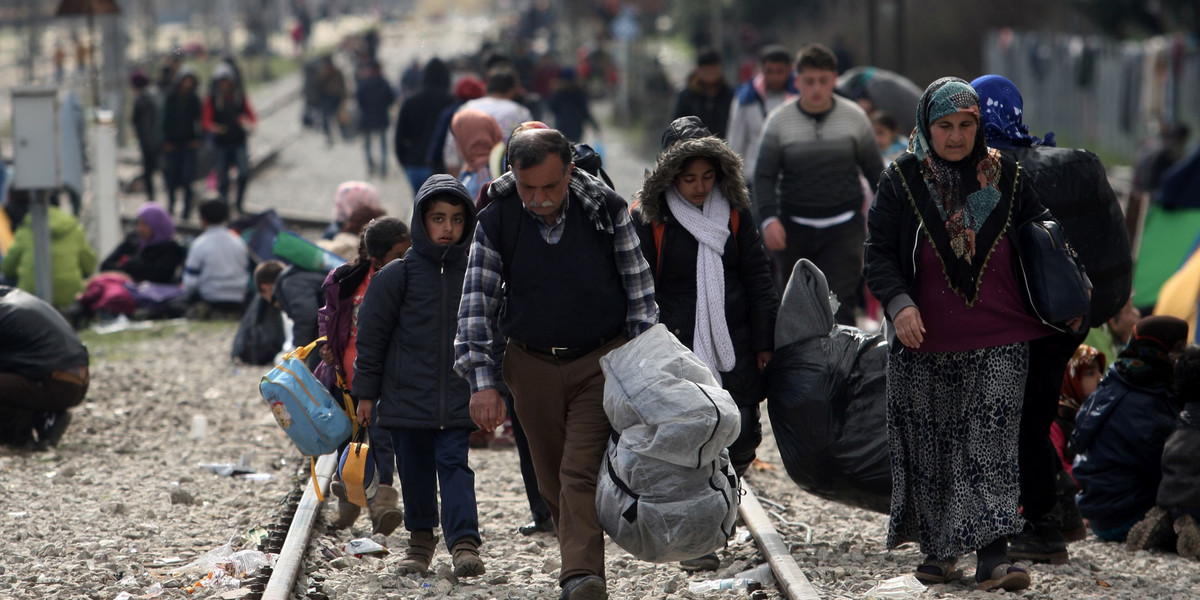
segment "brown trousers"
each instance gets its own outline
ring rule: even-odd
[[[30,411],[59,411],[79,405],[85,399],[90,379],[87,366],[53,372],[49,378],[35,380],[13,373],[0,373],[0,407]]]
[[[512,392],[517,415],[526,433],[541,493],[548,505],[558,532],[561,559],[560,582],[579,573],[604,577],[604,536],[596,511],[596,482],[612,427],[603,409],[604,378],[598,359],[628,341],[623,335],[615,340],[583,357],[571,360],[562,360],[522,349],[515,344],[509,344],[503,363],[504,380]]]

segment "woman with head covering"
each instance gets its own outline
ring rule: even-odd
[[[1024,524],[1018,512],[1018,437],[1030,342],[1055,331],[1029,313],[1025,291],[1014,274],[1020,260],[1009,234],[1029,220],[1051,218],[1033,195],[1017,164],[984,143],[978,96],[964,80],[947,77],[930,84],[918,104],[911,150],[898,158],[884,172],[868,218],[866,273],[869,289],[885,308],[891,339],[887,377],[888,414],[893,486],[887,547],[893,548],[905,542],[918,541],[926,558],[916,573],[917,579],[938,584],[961,574],[953,567],[960,555],[977,552],[976,580],[979,589],[1019,590],[1031,585],[1027,571],[1012,564],[1007,555],[1007,537],[1021,532]]]
[[[1075,420],[1081,406],[1098,387],[1106,368],[1107,360],[1105,353],[1083,343],[1076,350],[1066,367],[1062,381],[1056,418],[1051,426],[1050,437],[1065,471],[1070,475],[1075,454],[1067,449],[1067,443],[1075,429]]]
[[[377,205],[367,204],[361,204],[353,210],[340,231],[330,239],[317,241],[318,246],[339,256],[349,262],[355,261],[360,255],[360,237],[365,227],[376,218],[386,216],[386,211]]]
[[[476,198],[482,188],[492,177],[489,166],[489,159],[494,148],[503,141],[504,136],[495,118],[485,112],[475,109],[464,109],[457,112],[452,119],[450,129],[454,139],[455,148],[462,159],[462,166],[458,178],[465,186],[469,195],[472,199]]]
[[[1133,525],[1139,522],[1154,505],[1162,473],[1161,462],[1164,447],[1179,412],[1172,393],[1174,360],[1189,340],[1187,323],[1175,317],[1153,316],[1141,319],[1135,326],[1130,342],[1120,354],[1097,389],[1082,405],[1077,415],[1069,449],[1077,454],[1073,473],[1080,487],[1078,502],[1080,511],[1097,537],[1106,541],[1125,541]]]
[[[371,183],[360,181],[346,181],[339,185],[335,193],[333,220],[327,228],[323,237],[327,239],[331,239],[342,230],[353,211],[360,206],[365,205],[380,207],[379,194],[377,188]]]
[[[148,202],[139,209],[136,224],[136,230],[101,263],[100,271],[122,271],[135,281],[170,284],[179,282],[180,270],[186,257],[186,251],[174,238],[176,230],[172,217],[166,210],[157,204]]]

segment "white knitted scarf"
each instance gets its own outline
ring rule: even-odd
[[[702,208],[695,206],[682,197],[673,185],[666,192],[667,205],[674,216],[699,243],[697,255],[696,278],[697,294],[694,339],[694,352],[712,371],[717,380],[721,381],[720,371],[730,371],[734,366],[736,358],[725,315],[725,278],[722,257],[729,234],[730,205],[717,186],[712,189]]]

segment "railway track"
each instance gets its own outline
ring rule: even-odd
[[[299,478],[296,486],[281,503],[275,522],[268,526],[268,536],[259,549],[265,552],[279,554],[273,567],[265,567],[244,585],[249,592],[240,597],[246,600],[287,600],[291,598],[304,598],[308,600],[326,600],[330,597],[322,588],[323,578],[313,578],[298,586],[299,577],[306,576],[304,568],[312,534],[319,523],[322,504],[314,485],[305,483],[310,480]],[[791,547],[777,531],[771,517],[748,484],[743,482],[743,495],[739,509],[742,519],[754,540],[765,563],[770,565],[774,580],[773,586],[788,600],[819,600],[820,596],[810,583],[792,556]],[[316,461],[316,484],[320,489],[321,496],[325,496],[336,465],[336,457],[327,454]],[[748,598],[769,598],[766,592],[751,592]]]

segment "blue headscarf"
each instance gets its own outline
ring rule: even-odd
[[[1015,84],[1005,77],[998,75],[984,75],[972,81],[971,85],[977,92],[980,99],[984,134],[988,144],[993,147],[1003,148],[1041,146],[1056,146],[1053,132],[1048,132],[1043,139],[1030,135],[1028,126],[1023,123],[1023,99]]]

